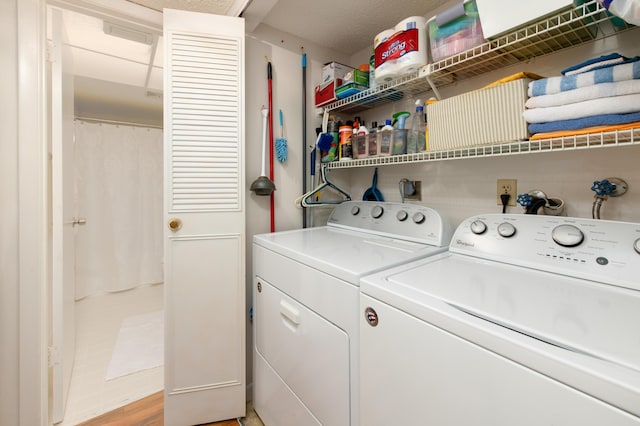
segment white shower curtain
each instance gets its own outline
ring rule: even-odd
[[[77,216],[86,218],[86,225],[77,227],[76,240],[76,300],[92,295],[129,289],[142,285],[162,282],[162,258],[163,254],[162,211],[163,166],[162,157],[162,130],[121,125],[75,121],[75,131]]]

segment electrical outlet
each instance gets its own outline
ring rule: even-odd
[[[405,191],[405,197],[404,195],[405,200],[408,200],[421,201],[421,181],[409,181],[407,186],[404,188],[409,188],[413,185],[413,193],[409,194],[410,191]]]
[[[508,203],[509,206],[516,206],[517,190],[517,179],[497,179],[497,204],[501,206],[502,202],[500,195],[505,194],[509,194],[510,196]]]

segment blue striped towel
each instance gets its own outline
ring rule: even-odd
[[[590,71],[601,68],[612,66],[621,63],[629,59],[617,53],[612,53],[610,54],[601,56],[597,58],[593,58],[578,64],[569,67],[561,71],[561,75],[570,75]]]
[[[597,84],[636,79],[640,79],[640,61],[636,61],[596,70],[584,73],[568,76],[561,76],[535,80],[529,83],[529,87],[528,92],[529,96],[539,96],[557,93]]]

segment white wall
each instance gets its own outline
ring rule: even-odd
[[[514,178],[518,180],[518,194],[534,189],[542,190],[550,196],[565,200],[568,216],[590,217],[594,193],[589,189],[594,181],[609,177],[619,177],[627,181],[630,189],[624,196],[610,199],[604,203],[601,212],[602,219],[630,221],[640,221],[640,179],[637,162],[640,146],[552,153],[545,153],[489,158],[453,160],[399,166],[389,165],[380,168],[378,184],[387,201],[400,201],[398,183],[401,178],[423,181],[422,204],[436,208],[449,217],[455,225],[470,215],[500,211],[496,203],[496,179],[501,178]],[[599,55],[616,52],[629,56],[638,55],[637,45],[640,29],[636,28],[623,34],[572,48],[451,85],[440,89],[444,98],[479,88],[492,81],[519,71],[530,71],[546,76],[559,75],[559,71],[568,66]],[[370,185],[373,168],[337,169],[330,172],[336,182],[351,191],[353,198],[360,198],[362,193]],[[396,111],[413,111],[415,98],[409,98],[368,111],[357,113],[368,123],[375,121],[382,122]],[[357,62],[369,54],[364,50],[352,58],[350,62]],[[523,212],[522,207],[509,207],[510,212]],[[434,93],[428,92],[420,97],[423,101]],[[352,117],[337,113],[344,119]]]
[[[636,165],[640,147],[596,149],[587,151],[548,153],[385,166],[379,168],[379,186],[387,201],[400,201],[398,183],[401,178],[422,181],[422,204],[436,208],[455,225],[470,215],[501,211],[496,202],[496,180],[501,177],[518,179],[518,194],[537,188],[549,196],[564,199],[568,215],[590,218],[593,193],[590,189],[593,181],[608,177],[619,177],[626,180],[630,188],[625,196],[605,201],[601,213],[603,219],[640,221],[640,181],[640,174]],[[307,83],[307,147],[315,143],[315,128],[320,125],[321,117],[314,107],[313,88],[319,81],[322,64],[333,61],[356,65],[368,61],[370,49],[365,49],[350,58],[319,48],[308,42],[262,25],[247,38],[247,185],[259,176],[260,168],[260,107],[267,104],[266,57],[273,62],[274,111],[283,110],[289,149],[289,159],[282,165],[275,161],[276,231],[302,227],[301,210],[292,204],[301,193],[301,136],[302,132],[301,89],[301,45],[308,56]],[[630,56],[637,54],[637,40],[640,29],[634,29],[619,37],[613,37],[573,48],[442,88],[441,93],[445,97],[476,89],[494,80],[521,70],[535,72],[548,76],[557,75],[561,69],[589,58],[614,51]],[[269,197],[259,197],[252,194],[247,198],[247,265],[251,265],[251,244],[253,235],[269,231]],[[330,170],[331,179],[350,192],[353,199],[361,199],[363,191],[370,186],[373,167]],[[415,97],[357,114],[368,123],[375,121],[381,122],[397,111],[413,111]],[[251,307],[252,268],[247,267],[247,308]],[[323,225],[329,210],[316,208],[316,225]],[[249,323],[247,331],[247,348],[251,347],[252,329]],[[276,115],[274,124],[275,138],[280,134]],[[509,207],[508,212],[523,212],[522,207]],[[351,115],[338,113],[343,119],[353,119]],[[251,355],[249,351],[247,367],[251,368]],[[427,91],[422,100],[434,95]],[[249,384],[252,379],[251,369],[247,375]]]
[[[456,224],[469,215],[497,211],[495,191],[497,178],[514,178],[518,180],[518,194],[537,188],[565,201],[568,215],[590,217],[593,194],[590,188],[593,181],[609,177],[619,177],[626,180],[630,188],[624,196],[606,201],[601,212],[604,219],[640,221],[640,191],[635,191],[640,175],[633,161],[640,147],[629,147],[555,153],[544,153],[503,157],[382,166],[379,170],[379,185],[387,201],[400,201],[398,182],[401,178],[423,181],[422,204],[437,207]],[[247,44],[248,81],[247,120],[247,183],[251,182],[258,176],[260,168],[260,106],[267,103],[266,72],[266,56],[272,60],[274,72],[274,111],[281,107],[285,115],[286,134],[289,144],[289,158],[284,165],[275,162],[276,231],[301,227],[301,210],[293,206],[294,199],[301,194],[301,85],[300,46],[304,46],[308,56],[307,85],[307,106],[308,116],[307,147],[315,142],[315,127],[319,126],[321,119],[313,105],[313,86],[318,83],[322,64],[334,60],[356,65],[369,59],[370,49],[365,49],[350,58],[345,58],[336,53],[320,49],[312,44],[262,25],[250,37]],[[441,88],[441,94],[446,97],[477,89],[494,80],[519,71],[531,71],[546,76],[558,75],[561,69],[586,59],[615,51],[628,56],[636,55],[640,27],[620,35],[588,43]],[[354,199],[359,199],[366,188],[370,186],[373,167],[349,169],[330,170],[332,179],[349,191]],[[269,197],[257,197],[251,194],[248,204],[248,236],[269,231]],[[336,113],[343,119],[352,119],[354,114],[363,117],[367,123],[374,121],[382,122],[396,111],[413,111],[415,98],[410,98],[356,114]],[[328,211],[316,209],[316,224],[323,224]],[[279,135],[277,116],[274,122],[275,138]],[[509,207],[509,212],[522,212],[522,207]],[[432,92],[426,92],[421,100],[433,96]]]

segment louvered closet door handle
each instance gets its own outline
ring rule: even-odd
[[[176,232],[181,229],[182,225],[182,221],[180,219],[176,218],[173,218],[169,220],[168,225],[169,229],[173,232]]]

